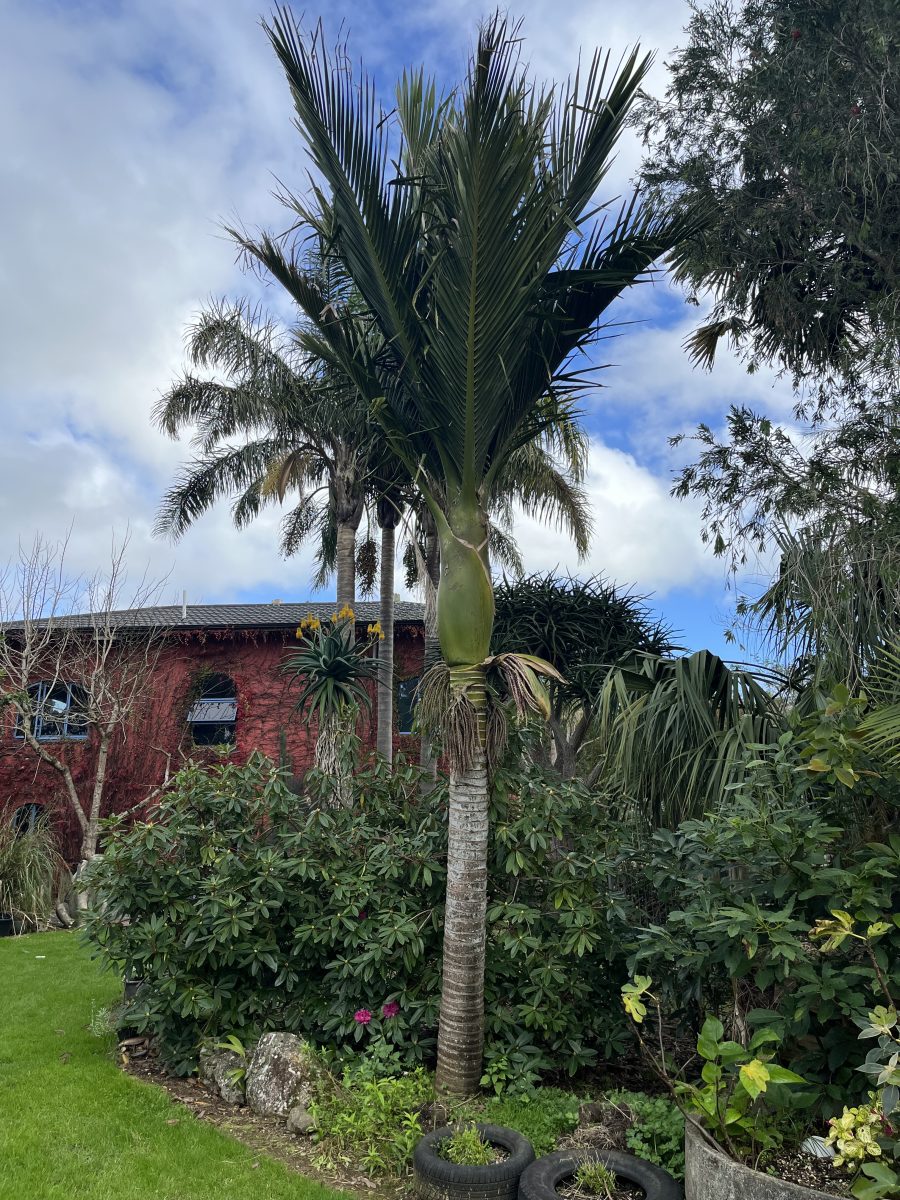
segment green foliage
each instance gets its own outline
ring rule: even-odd
[[[900,1195],[900,1173],[882,1162],[865,1162],[861,1168],[861,1174],[866,1178],[856,1178],[851,1189],[853,1196],[860,1200],[896,1200]]]
[[[371,699],[364,682],[377,678],[377,662],[370,653],[380,630],[366,639],[356,641],[351,638],[354,615],[352,610],[346,609],[333,615],[331,622],[323,624],[312,618],[298,628],[297,634],[304,639],[300,649],[285,659],[281,667],[282,672],[303,681],[296,705],[309,724],[315,717],[321,725],[338,717],[349,707],[371,708]]]
[[[579,1098],[573,1093],[551,1087],[537,1087],[518,1095],[508,1094],[488,1098],[474,1107],[468,1107],[462,1111],[465,1118],[513,1129],[524,1135],[532,1144],[538,1157],[555,1149],[559,1138],[575,1129],[579,1116]]]
[[[353,802],[347,809],[329,807],[330,780],[311,771],[304,798],[289,792],[283,774],[257,754],[245,765],[189,766],[179,773],[147,821],[109,823],[104,858],[91,868],[96,905],[88,918],[88,933],[102,958],[147,980],[126,1013],[129,1023],[158,1034],[167,1059],[181,1071],[191,1071],[200,1042],[234,1035],[243,1042],[268,1029],[289,1029],[343,1056],[366,1053],[386,1076],[431,1059],[437,1018],[446,850],[445,790],[440,783],[423,798],[419,771],[399,763],[391,774],[382,763],[355,775]],[[493,796],[489,883],[487,995],[487,1067],[500,1090],[528,1086],[546,1069],[575,1071],[626,1036],[615,989],[616,974],[625,967],[607,926],[606,830],[596,816],[593,796],[581,785],[549,781],[534,767],[525,772],[504,768],[497,772]]]
[[[641,977],[622,989],[626,1009],[633,1018],[642,1051],[656,1073],[685,1108],[699,1117],[718,1142],[736,1159],[755,1162],[761,1151],[777,1148],[782,1142],[781,1111],[789,1107],[783,1088],[806,1082],[798,1074],[772,1061],[781,1041],[779,1034],[771,1028],[762,1028],[751,1037],[747,1046],[726,1038],[723,1023],[714,1016],[707,1016],[697,1040],[697,1052],[703,1063],[700,1081],[672,1080],[661,1050],[655,1050],[640,1030],[647,1012],[646,1004],[653,1003],[661,1030],[661,1018],[658,999],[649,990],[652,982],[648,977]],[[637,994],[644,1000],[643,1012],[635,1010],[634,999]]]
[[[614,1200],[617,1189],[617,1178],[614,1172],[599,1160],[593,1161],[588,1160],[581,1163],[578,1167],[573,1178],[576,1189],[581,1193],[606,1198],[606,1200]]]
[[[455,1129],[451,1136],[441,1141],[437,1148],[438,1155],[450,1162],[458,1165],[477,1166],[491,1165],[495,1160],[495,1151],[483,1136],[475,1124],[461,1126]]]
[[[713,291],[714,307],[708,322],[692,341],[695,358],[710,362],[719,338],[728,337],[744,348],[751,365],[772,361],[800,378],[825,376],[824,388],[897,367],[897,253],[900,212],[896,182],[900,168],[896,130],[884,98],[900,88],[897,50],[900,38],[896,9],[888,0],[693,0],[685,42],[669,61],[672,74],[664,101],[646,101],[641,116],[651,149],[642,171],[655,201],[679,205],[709,204],[716,215],[677,251],[677,274],[693,289]]]
[[[863,1200],[900,1195],[900,1174],[885,1163],[884,1158],[900,1159],[900,1138],[896,1126],[896,1114],[900,1108],[900,1028],[883,943],[887,935],[900,927],[900,914],[861,925],[846,911],[834,910],[829,917],[819,921],[809,936],[823,940],[823,949],[827,954],[854,944],[862,947],[870,960],[886,1005],[877,1005],[863,1017],[855,1017],[860,1040],[875,1040],[876,1044],[866,1055],[865,1062],[856,1068],[877,1086],[878,1091],[870,1093],[868,1104],[845,1107],[840,1116],[831,1119],[828,1141],[836,1147],[835,1166],[861,1167],[863,1175],[853,1183],[853,1195]]]
[[[435,1021],[435,966],[439,944],[444,832],[437,811],[420,807],[418,771],[400,764],[392,776],[382,765],[360,774],[355,783],[366,802],[345,810],[329,808],[330,781],[313,772],[308,778],[309,795],[300,799],[287,788],[285,775],[257,754],[244,766],[221,764],[206,770],[192,764],[179,773],[147,822],[111,821],[104,858],[93,867],[92,885],[97,902],[86,927],[101,956],[120,970],[126,968],[148,981],[128,1010],[130,1024],[159,1033],[165,1055],[181,1071],[191,1070],[200,1042],[233,1033],[242,1040],[269,1029],[292,1029],[316,1043],[363,1045],[375,1037],[400,1047],[406,1063],[414,1063],[430,1052]],[[369,1022],[354,1019],[365,1009]]]
[[[613,1104],[625,1106],[634,1116],[634,1122],[625,1130],[625,1142],[629,1151],[639,1157],[658,1165],[679,1179],[684,1178],[684,1117],[677,1105],[665,1096],[653,1096],[640,1092],[622,1091],[611,1092],[606,1098]]]
[[[856,1055],[854,1019],[879,990],[878,969],[888,980],[900,978],[900,935],[892,926],[874,949],[878,964],[857,954],[838,964],[809,939],[808,930],[835,908],[868,925],[892,912],[892,888],[900,860],[900,838],[891,833],[885,842],[861,842],[894,819],[893,780],[871,774],[863,743],[852,735],[852,720],[838,696],[809,718],[796,714],[776,745],[751,748],[744,780],[734,786],[722,811],[654,834],[648,846],[622,850],[613,871],[623,890],[611,894],[611,920],[620,919],[623,940],[629,947],[629,969],[657,978],[666,1007],[693,1021],[698,1010],[732,1012],[740,1037],[748,1026],[770,1025],[782,1035],[785,1061],[821,1089],[814,1098],[817,1108],[834,1112],[834,1104],[861,1097],[862,1084],[852,1069]],[[634,888],[635,877],[645,880],[644,887]]]
[[[433,1084],[430,1076],[422,1068],[396,1077],[377,1078],[364,1063],[346,1068],[339,1082],[334,1080],[322,1090],[310,1107],[321,1146],[320,1160],[325,1165],[351,1164],[371,1173],[402,1172],[408,1165],[413,1148],[423,1132],[420,1117],[421,1109],[433,1099]]]
[[[513,582],[505,580],[495,587],[495,616],[492,637],[492,652],[524,650],[553,664],[564,678],[560,681],[550,680],[548,684],[552,720],[551,727],[557,746],[557,765],[574,769],[575,759],[589,729],[602,682],[616,662],[637,651],[660,656],[672,651],[669,630],[651,616],[641,597],[619,589],[597,576],[584,580],[550,574],[534,574]]]
[[[728,785],[740,776],[749,746],[774,741],[783,726],[784,718],[774,698],[753,672],[730,667],[710,651],[703,651],[675,660],[643,655],[636,666],[620,667],[610,673],[603,685],[599,708],[599,738],[604,759],[599,781],[614,795],[620,794],[636,820],[653,828],[663,825],[673,828],[681,821],[720,807]]]
[[[30,829],[17,829],[14,814],[10,813],[0,818],[0,914],[12,916],[17,924],[37,925],[46,920],[53,911],[56,879],[61,863],[54,836],[46,820],[40,820]]]

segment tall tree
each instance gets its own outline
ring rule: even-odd
[[[376,430],[352,382],[326,369],[297,346],[297,330],[283,330],[245,304],[219,303],[202,314],[188,333],[188,350],[193,367],[222,373],[225,379],[186,374],[162,398],[155,411],[156,424],[173,438],[192,426],[197,456],[185,465],[162,501],[156,529],[176,538],[223,497],[234,499],[233,518],[239,528],[253,519],[265,505],[295,493],[299,498],[283,523],[282,549],[293,553],[310,534],[320,535],[320,561],[332,559],[328,542],[333,537],[338,607],[354,604],[356,588],[356,536],[364,511],[371,450]]]
[[[670,84],[663,100],[646,99],[639,113],[649,147],[642,174],[652,194],[671,205],[706,203],[711,215],[705,226],[677,247],[677,274],[694,298],[712,299],[712,311],[686,343],[695,361],[710,368],[721,339],[732,341],[751,369],[770,363],[790,375],[798,391],[792,429],[746,408],[731,408],[724,433],[702,425],[696,434],[700,455],[679,474],[675,493],[703,499],[704,536],[734,569],[762,551],[777,554],[777,575],[761,597],[740,600],[739,613],[765,641],[766,653],[797,664],[797,682],[827,675],[856,685],[884,641],[895,638],[897,609],[898,401],[900,394],[900,138],[900,11],[891,0],[693,0],[685,44],[672,56]]]
[[[753,364],[775,362],[827,404],[834,389],[851,394],[874,386],[896,392],[900,320],[900,12],[892,0],[691,0],[686,43],[670,60],[670,82],[663,100],[645,100],[639,116],[650,148],[641,174],[654,195],[667,204],[706,205],[713,215],[704,228],[678,246],[676,275],[697,295],[712,295],[713,312],[688,342],[697,361],[710,363],[720,338],[731,338]]]
[[[326,190],[314,189],[311,200],[292,199],[302,221],[331,235],[331,243],[380,330],[391,370],[367,385],[375,411],[398,455],[406,462],[435,521],[442,554],[436,626],[449,673],[451,757],[448,868],[437,1079],[439,1090],[467,1094],[479,1085],[482,1058],[488,812],[486,671],[494,609],[488,550],[489,506],[505,463],[550,424],[544,400],[578,385],[569,360],[592,343],[600,316],[620,293],[685,234],[684,223],[631,201],[610,221],[599,220],[594,197],[649,61],[632,52],[608,83],[602,55],[558,94],[531,86],[521,61],[519,30],[497,15],[482,26],[467,78],[454,93],[441,97],[422,71],[404,74],[389,112],[379,106],[371,81],[354,79],[346,58],[333,62],[320,29],[307,38],[286,8],[265,27],[290,84],[299,129]],[[273,271],[289,278],[291,263],[275,253],[267,255]],[[523,690],[534,689],[535,674],[522,662]],[[341,354],[340,329],[334,330],[333,353]]]

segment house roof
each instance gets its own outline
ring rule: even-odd
[[[296,627],[304,617],[311,613],[322,619],[329,616],[337,609],[334,601],[325,602],[228,604],[218,605],[176,605],[118,610],[108,614],[111,627],[142,629],[218,629],[241,628],[275,629]],[[423,624],[425,607],[419,602],[395,601],[395,622]],[[353,607],[357,623],[365,624],[379,619],[381,605],[376,601],[359,601]],[[56,623],[71,628],[92,628],[99,617],[95,614],[74,614],[56,619]],[[20,622],[10,622],[4,628],[14,629]],[[99,623],[105,623],[105,617]]]

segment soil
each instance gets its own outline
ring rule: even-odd
[[[783,1180],[840,1197],[851,1197],[850,1179],[840,1171],[833,1168],[831,1159],[819,1158],[795,1149],[781,1151],[765,1158],[756,1169],[771,1174]]]
[[[142,1038],[134,1038],[131,1045],[120,1046],[121,1066],[131,1075],[164,1088],[175,1102],[181,1105],[196,1118],[209,1122],[260,1154],[274,1157],[299,1174],[314,1179],[331,1188],[346,1191],[375,1200],[401,1200],[409,1194],[410,1180],[387,1178],[376,1181],[349,1165],[338,1170],[325,1169],[315,1162],[321,1152],[312,1137],[295,1135],[268,1117],[259,1117],[246,1107],[229,1105],[211,1092],[196,1078],[181,1078],[169,1074]]]

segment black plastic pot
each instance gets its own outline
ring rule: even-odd
[[[451,1137],[455,1131],[450,1127],[443,1127],[426,1134],[416,1145],[413,1154],[416,1193],[425,1200],[516,1200],[523,1171],[534,1161],[534,1150],[529,1141],[516,1131],[488,1124],[477,1124],[478,1129],[486,1141],[507,1151],[508,1157],[500,1163],[483,1166],[471,1166],[454,1164],[439,1156],[436,1149],[439,1143]]]
[[[529,1166],[520,1179],[519,1200],[559,1200],[558,1185],[573,1176],[582,1163],[600,1161],[612,1171],[620,1182],[630,1184],[642,1189],[647,1200],[683,1200],[683,1189],[670,1174],[655,1165],[633,1156],[613,1151],[603,1151],[589,1148],[584,1150],[571,1150],[558,1152],[542,1157]]]
[[[124,978],[124,997],[127,1002],[135,998],[144,982],[143,978],[130,978]]]
[[[14,918],[9,914],[0,914],[0,937],[12,936],[15,932]]]

